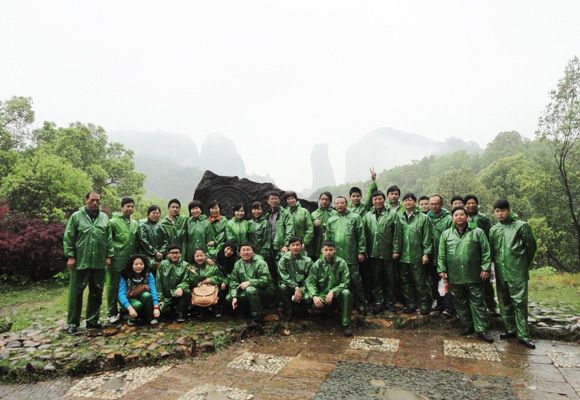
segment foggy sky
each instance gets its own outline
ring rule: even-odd
[[[364,134],[379,127],[391,127],[440,140],[454,136],[486,145],[499,131],[514,130],[532,138],[539,118],[569,59],[580,54],[580,1],[567,1],[321,1],[97,1],[39,1],[3,0],[0,4],[0,100],[16,95],[33,97],[38,126],[46,119],[65,125],[72,121],[92,122],[110,130],[159,130],[190,135],[199,147],[209,132],[221,132],[235,141],[249,173],[270,174],[282,188],[302,189],[311,185],[310,152],[314,143],[329,142],[332,162],[339,182],[344,178],[344,149]]]

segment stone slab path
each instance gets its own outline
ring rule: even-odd
[[[353,338],[343,337],[340,331],[331,329],[285,336],[251,338],[234,344],[227,349],[204,358],[193,358],[176,364],[138,368],[89,376],[78,380],[64,379],[32,385],[0,385],[0,399],[136,399],[213,399],[369,399],[430,399],[449,398],[449,393],[454,393],[454,398],[497,399],[580,399],[580,346],[562,342],[538,341],[536,350],[530,350],[510,340],[488,344],[471,337],[458,337],[451,332],[425,329],[413,331],[390,329],[359,329]]]

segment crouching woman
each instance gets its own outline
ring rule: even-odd
[[[147,256],[138,254],[132,256],[125,268],[120,279],[118,297],[120,304],[128,311],[129,315],[128,324],[133,325],[139,320],[153,325],[158,323],[157,319],[160,315],[155,279],[150,271]]]

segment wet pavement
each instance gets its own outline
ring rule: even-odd
[[[488,344],[473,337],[458,337],[454,331],[425,329],[405,330],[390,328],[363,328],[355,330],[355,337],[343,337],[340,330],[321,328],[309,332],[295,333],[288,336],[261,336],[235,343],[227,349],[203,358],[192,358],[176,364],[136,368],[90,376],[80,379],[63,379],[31,385],[0,385],[0,398],[13,399],[57,398],[78,399],[288,399],[441,399],[445,398],[468,399],[580,399],[580,346],[564,342],[536,341],[536,350],[530,350],[511,340]]]

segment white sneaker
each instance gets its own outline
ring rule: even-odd
[[[109,323],[113,324],[117,323],[120,319],[121,317],[119,313],[117,315],[113,316],[112,315],[109,319]]]
[[[158,324],[158,320],[156,319],[152,319],[150,322],[151,325],[154,325]]]

